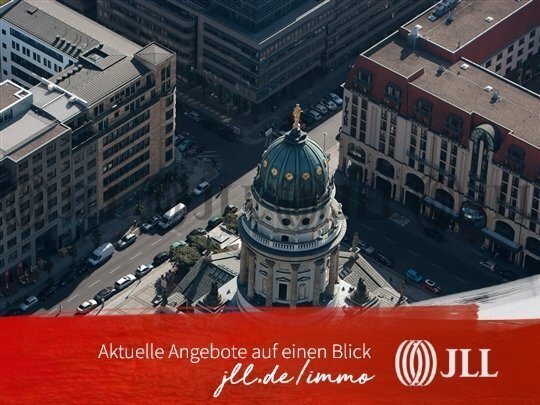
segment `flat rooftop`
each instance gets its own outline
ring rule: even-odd
[[[19,100],[19,98],[15,95],[20,89],[19,87],[10,82],[6,81],[1,83],[0,84],[0,111]]]
[[[539,126],[540,97],[513,83],[483,68],[466,61],[462,60],[452,65],[425,52],[412,50],[404,40],[395,35],[388,40],[369,50],[363,55],[404,77],[409,77],[415,72],[423,68],[424,73],[411,82],[410,86],[415,86],[469,113],[476,113],[513,131],[517,137],[539,148],[540,144]],[[500,99],[496,102],[491,101],[491,92],[485,90],[486,86],[492,87],[492,91],[499,91]],[[443,73],[438,75],[437,70],[441,64],[447,68]],[[460,68],[465,62],[470,66],[466,69]]]
[[[79,114],[86,108],[78,102],[70,102],[70,95],[64,92],[62,88],[56,87],[52,90],[49,90],[45,84],[41,83],[31,89],[33,96],[33,104],[42,109],[60,121],[64,122]]]
[[[15,161],[17,161],[36,150],[70,129],[33,111],[29,110],[28,112],[12,122],[0,132],[0,156],[4,155]]]
[[[517,10],[534,0],[513,1],[509,0],[461,0],[458,6],[435,21],[431,21],[427,18],[432,15],[433,7],[404,26],[409,32],[417,24],[422,25],[421,35],[429,41],[437,44],[451,51],[457,49],[458,43],[462,47],[482,33],[488,30]],[[454,20],[447,25],[446,20],[451,12],[454,16]],[[485,21],[488,16],[492,18],[491,22]]]
[[[22,1],[10,9],[2,18],[43,41],[55,47],[62,52],[75,56],[79,47],[83,52],[94,47],[100,43],[106,44],[116,49],[125,55],[132,55],[142,48],[141,47],[97,23],[55,1],[31,0]],[[66,41],[59,42],[62,37]],[[67,46],[70,41],[72,47]]]

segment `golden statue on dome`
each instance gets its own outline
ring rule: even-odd
[[[296,104],[292,114],[294,119],[293,125],[293,129],[301,129],[300,119],[302,111],[302,110],[299,104]]]

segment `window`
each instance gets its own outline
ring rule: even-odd
[[[487,62],[486,63],[485,67],[487,68],[491,67],[492,63],[492,61],[490,60]]]
[[[514,45],[510,45],[507,49],[507,52],[510,53],[513,51],[514,47]]]
[[[513,58],[512,56],[511,56],[507,58],[507,64],[510,64],[512,62]]]

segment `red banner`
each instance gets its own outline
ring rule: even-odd
[[[237,403],[283,401],[299,403],[322,403],[343,401],[347,403],[414,403],[435,401],[439,403],[501,403],[535,401],[540,397],[538,380],[540,321],[477,321],[472,307],[404,308],[388,310],[371,310],[364,312],[352,309],[276,309],[259,313],[232,313],[208,315],[96,316],[43,318],[35,317],[1,318],[0,346],[2,351],[0,366],[0,394],[2,403],[172,403]]]

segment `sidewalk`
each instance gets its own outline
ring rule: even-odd
[[[316,103],[328,93],[345,81],[349,68],[345,66],[339,69],[333,69],[323,76],[317,78],[317,87],[304,88],[291,95],[289,100],[282,100],[275,108],[259,114],[256,120],[253,113],[238,114],[233,108],[221,105],[210,105],[208,101],[209,96],[205,96],[199,86],[194,88],[177,88],[177,101],[186,108],[194,108],[205,115],[232,128],[236,127],[240,129],[240,135],[238,139],[245,144],[257,144],[265,142],[265,138],[259,135],[272,127],[277,131],[285,118],[292,113],[293,107],[297,102],[305,110],[311,105]]]
[[[164,192],[160,193],[161,199],[153,193],[145,192],[144,211],[142,218],[135,214],[135,207],[137,203],[132,207],[126,209],[107,222],[100,224],[97,228],[101,236],[100,244],[108,242],[115,243],[125,234],[129,232],[139,233],[139,228],[134,224],[141,224],[148,217],[155,214],[161,215],[165,209],[179,198],[180,192],[179,180],[183,172],[188,176],[189,191],[193,190],[204,178],[209,182],[218,176],[217,170],[195,159],[184,159],[175,168],[175,175],[172,181],[167,181],[166,176],[159,184],[165,184]],[[57,280],[69,270],[73,270],[74,263],[86,259],[95,248],[93,237],[94,229],[73,243],[76,250],[75,256],[54,256],[49,259],[52,263],[50,274],[45,271],[40,271],[36,282],[19,288],[16,292],[6,297],[0,298],[0,313],[5,313],[11,308],[16,308],[28,296],[37,294],[52,279]],[[156,184],[155,178],[150,184]],[[146,185],[147,192],[151,186]]]

